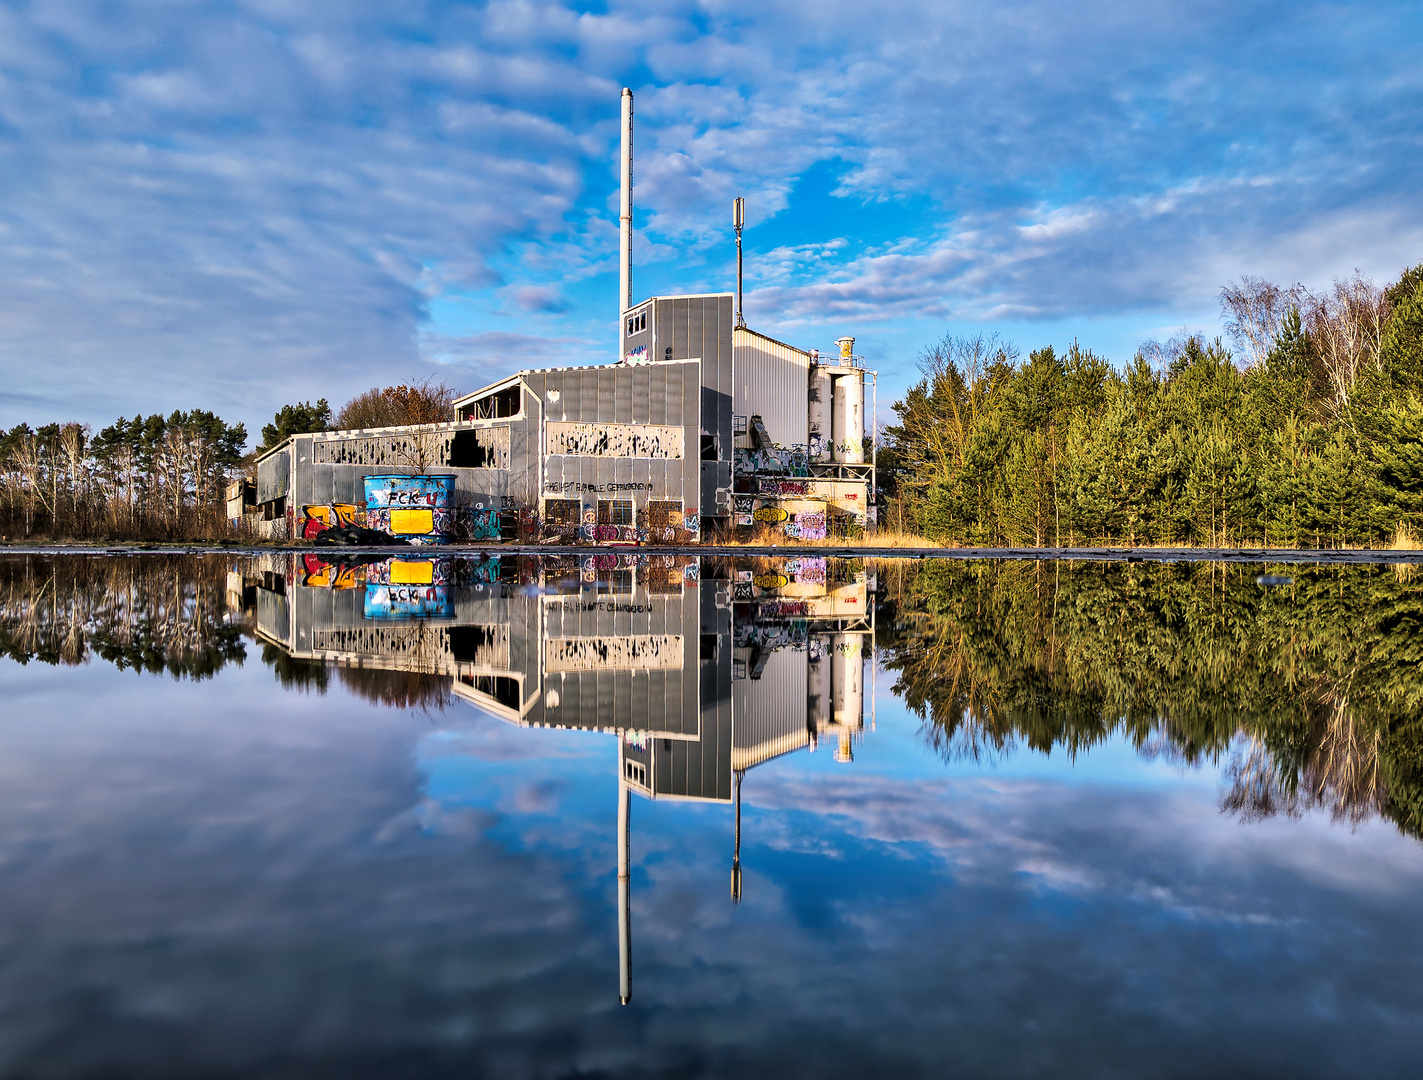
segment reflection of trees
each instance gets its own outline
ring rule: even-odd
[[[1327,808],[1336,819],[1357,823],[1382,812],[1414,836],[1423,831],[1423,584],[1381,568],[1291,568],[1295,585],[1269,589],[1254,584],[1259,567],[1183,564],[928,564],[907,576],[886,575],[898,607],[891,631],[880,635],[889,667],[899,672],[896,690],[924,721],[928,740],[945,755],[978,757],[1022,744],[1046,752],[1059,747],[1072,755],[1120,731],[1144,754],[1163,754],[1185,763],[1226,762],[1223,809],[1248,819]]]
[[[261,658],[263,664],[271,667],[278,683],[283,689],[306,693],[314,692],[318,695],[325,695],[329,684],[329,671],[324,661],[294,658],[286,650],[275,644],[263,643]]]
[[[422,708],[429,710],[441,711],[453,703],[452,677],[422,671],[351,667],[340,667],[336,669],[340,682],[354,693],[371,703],[397,708]]]
[[[226,561],[192,556],[142,556],[118,558],[31,556],[0,557],[0,653],[19,662],[76,665],[97,657],[119,668],[198,679],[209,678],[228,663],[241,664],[245,657],[241,626],[229,620],[225,603]]]

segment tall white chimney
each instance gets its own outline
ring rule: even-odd
[[[621,193],[620,216],[620,314],[632,305],[632,230],[633,148],[633,94],[629,88],[623,88],[621,98]]]

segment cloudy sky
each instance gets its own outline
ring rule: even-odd
[[[326,396],[335,406],[369,386],[433,374],[468,390],[519,367],[606,362],[615,356],[617,110],[623,84],[637,93],[637,294],[724,290],[733,282],[729,202],[747,196],[748,318],[753,326],[812,348],[847,332],[884,375],[880,406],[911,379],[918,350],[947,331],[1000,330],[1026,348],[1075,337],[1120,363],[1139,341],[1189,327],[1216,332],[1218,287],[1245,272],[1319,287],[1357,267],[1382,282],[1423,258],[1423,218],[1416,192],[1423,128],[1423,12],[1413,3],[945,3],[613,2],[598,4],[245,0],[0,2],[0,425],[73,418],[101,425],[119,414],[200,406],[254,426],[285,401]]]

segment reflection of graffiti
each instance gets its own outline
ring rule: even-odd
[[[300,584],[305,587],[316,588],[349,589],[359,587],[365,583],[367,567],[363,565],[346,565],[329,563],[313,554],[302,555],[299,565],[301,569]]]
[[[665,459],[681,459],[684,455],[683,430],[680,426],[551,422],[546,427],[549,454],[556,455]]]
[[[768,571],[756,575],[753,579],[753,584],[758,588],[766,590],[779,589],[789,584],[790,580],[786,575],[772,571]]]
[[[789,515],[784,509],[771,505],[762,505],[754,512],[753,517],[756,522],[766,524],[782,522],[786,521]]]
[[[793,576],[798,583],[805,584],[824,584],[826,580],[827,564],[825,558],[803,558],[801,559],[787,560],[784,569],[787,574]]]
[[[367,583],[363,615],[369,619],[394,619],[451,616],[454,612],[448,586],[388,585]]]
[[[366,571],[367,583],[390,585],[412,584],[417,585],[445,585],[451,583],[453,571],[453,562],[449,557],[428,559],[391,559],[371,564]]]
[[[549,639],[546,646],[546,671],[551,672],[565,672],[607,670],[663,670],[680,669],[683,664],[683,637],[679,635],[631,635],[622,637],[577,637]]]

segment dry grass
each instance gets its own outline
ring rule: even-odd
[[[1410,551],[1423,550],[1423,540],[1415,536],[1405,522],[1400,522],[1397,527],[1392,541],[1389,546],[1389,550],[1402,551]]]
[[[807,548],[866,549],[897,548],[901,549],[945,547],[941,543],[913,533],[883,530],[872,535],[852,538],[834,536],[816,540],[789,539],[778,529],[772,526],[763,526],[748,534],[738,535],[706,536],[705,541],[715,546],[736,547],[754,547]]]

